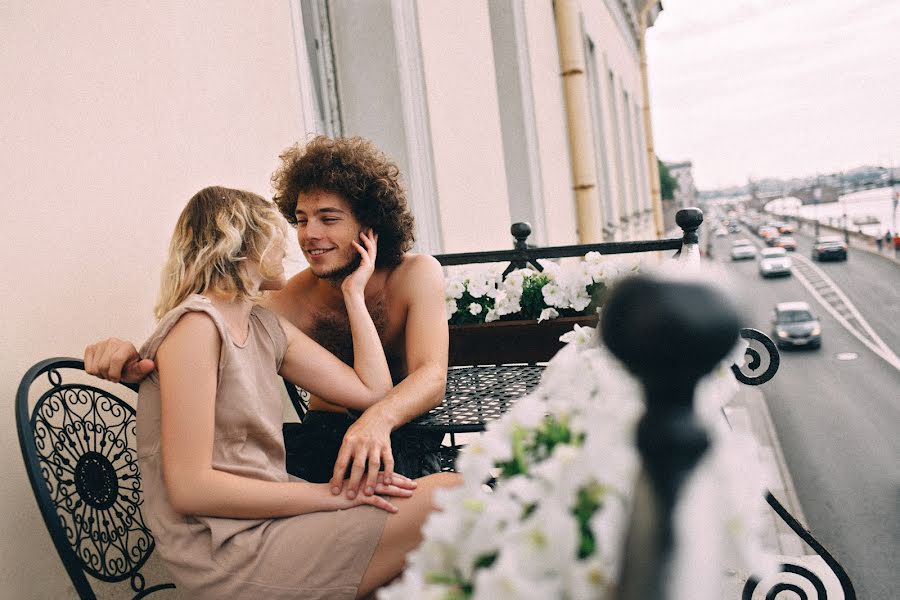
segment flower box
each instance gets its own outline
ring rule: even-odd
[[[539,322],[535,320],[516,320],[458,325],[450,325],[449,365],[454,366],[458,365],[548,362],[564,345],[558,338],[573,329],[575,325],[595,327],[599,318],[595,315],[578,316],[564,317]]]

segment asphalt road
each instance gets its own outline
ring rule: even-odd
[[[744,236],[762,247],[761,239],[748,232],[713,239],[713,257],[734,274],[746,303],[747,325],[771,334],[771,312],[777,301],[806,300],[822,322],[823,342],[822,350],[783,350],[781,368],[773,380],[762,386],[809,529],[846,569],[861,600],[890,600],[900,597],[900,372],[846,331],[794,277],[766,280],[759,277],[756,261],[730,262],[730,241]],[[900,356],[900,266],[885,259],[851,248],[848,263],[817,263],[850,300],[888,346]],[[811,237],[799,233],[797,253],[810,257]]]

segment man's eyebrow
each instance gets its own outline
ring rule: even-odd
[[[327,213],[342,214],[346,214],[346,212],[340,208],[327,206],[319,208],[314,211],[315,214]],[[304,215],[307,213],[303,210],[298,208],[295,211],[295,215]]]

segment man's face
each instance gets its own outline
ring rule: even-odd
[[[351,242],[360,240],[359,236],[362,226],[353,214],[349,203],[340,196],[332,192],[322,191],[313,191],[299,194],[296,208],[298,242],[313,274],[320,278],[341,279],[353,271],[359,264],[361,258]]]

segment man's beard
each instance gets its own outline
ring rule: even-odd
[[[321,279],[329,280],[334,283],[339,283],[358,268],[361,262],[361,256],[355,251],[354,255],[347,264],[336,268],[329,272],[318,274],[313,273]]]

